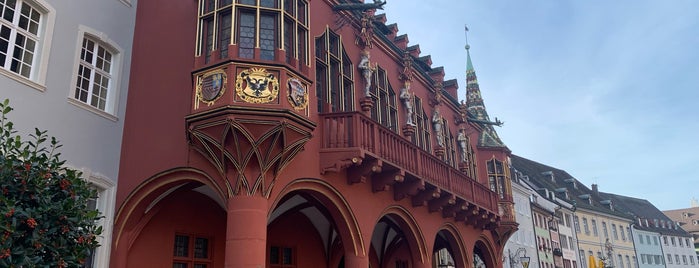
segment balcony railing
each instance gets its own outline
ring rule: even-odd
[[[460,197],[493,212],[497,212],[497,195],[487,187],[479,183],[462,172],[449,165],[442,160],[428,152],[421,149],[406,139],[363,114],[359,112],[342,112],[320,114],[322,133],[322,140],[321,151],[329,152],[339,149],[357,148],[378,159],[404,169],[406,173]]]

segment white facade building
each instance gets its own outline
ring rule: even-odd
[[[99,248],[90,267],[108,267],[115,198],[115,189],[120,157],[121,143],[134,30],[136,0],[101,0],[97,1],[79,0],[7,0],[0,3],[0,100],[9,99],[14,111],[9,114],[9,119],[14,122],[17,130],[25,136],[36,128],[48,131],[49,136],[55,136],[63,145],[60,151],[70,167],[83,171],[83,177],[91,182],[100,192],[96,206],[103,214],[102,222],[104,229]]]
[[[531,208],[530,203],[530,198],[534,192],[529,186],[519,181],[520,177],[513,171],[512,186],[512,192],[515,205],[515,213],[516,220],[519,225],[518,229],[510,238],[505,245],[504,256],[505,260],[503,264],[504,268],[522,268],[522,264],[519,262],[520,258],[526,256],[530,258],[529,268],[538,267],[537,252]]]

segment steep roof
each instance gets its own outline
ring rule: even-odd
[[[638,198],[614,194],[600,192],[600,196],[603,198],[611,201],[613,206],[616,210],[621,211],[633,216],[636,221],[635,228],[638,229],[660,233],[665,235],[686,236],[690,236],[687,232],[681,228],[675,229],[675,225],[673,221],[647,200]],[[648,220],[648,225],[643,224],[639,224],[638,219],[642,221]],[[658,225],[656,228],[655,223],[656,219],[658,221]]]
[[[681,228],[693,234],[695,234],[695,238],[699,239],[699,207],[692,207],[688,208],[663,211],[663,213],[671,219],[679,223]],[[695,220],[697,223],[695,226]]]
[[[467,110],[471,116],[473,116],[476,120],[484,122],[490,122],[490,119],[486,110],[477,79],[470,55],[470,46],[466,44],[467,56],[467,68],[466,72],[467,80],[467,87],[466,102]],[[483,130],[479,136],[478,145],[485,147],[506,147],[491,124],[483,124]]]
[[[554,196],[558,199],[574,204],[577,208],[581,208],[606,214],[628,219],[633,219],[630,215],[622,212],[609,209],[609,206],[605,204],[597,193],[580,182],[566,171],[515,155],[511,155],[511,160],[513,168],[527,179],[532,184],[540,190],[549,191],[549,196],[542,194],[543,197],[550,199]]]

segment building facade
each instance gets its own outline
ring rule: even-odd
[[[600,260],[604,261],[604,266],[625,267],[636,267],[635,252],[630,228],[632,220],[628,215],[610,208],[610,201],[601,197],[595,184],[591,190],[582,184],[565,171],[536,162],[519,156],[513,155],[511,159],[514,168],[527,175],[530,181],[542,190],[544,196],[548,196],[548,200],[557,200],[563,204],[569,204],[572,218],[572,227],[575,231],[575,236],[577,240],[577,265],[582,268],[591,267],[590,259],[594,260],[596,266],[600,265]],[[562,210],[561,215],[565,223],[565,215]]]
[[[693,245],[698,256],[699,254],[699,206],[695,198],[692,201],[692,206],[688,208],[671,210],[663,211],[664,214],[672,220],[676,224],[684,230],[685,230],[692,235]]]
[[[443,68],[433,67],[430,56],[421,55],[419,45],[408,45],[407,35],[398,35],[396,24],[386,24],[386,15],[375,15],[382,2],[278,0],[226,0],[172,1],[154,0],[138,2],[128,105],[121,158],[111,267],[432,267],[436,265],[462,267],[501,267],[505,242],[516,229],[508,163],[509,150],[498,137],[486,111],[468,50],[466,59],[467,77],[465,102],[459,102],[456,80],[445,80]]]
[[[530,199],[535,192],[524,182],[521,174],[512,169],[512,187],[513,199],[515,207],[515,215],[518,225],[518,229],[506,243],[504,255],[505,260],[502,266],[510,268],[523,268],[520,257],[529,257],[529,267],[533,268],[538,266],[538,242],[534,234],[534,223],[532,211],[530,203]]]
[[[110,248],[122,134],[131,61],[131,50],[136,13],[134,0],[85,1],[17,0],[0,2],[0,98],[9,99],[14,111],[8,115],[22,134],[34,133],[34,128],[45,130],[61,142],[60,152],[67,165],[83,172],[83,177],[99,190],[96,206],[104,217],[100,223],[104,228],[103,235],[97,239],[102,245],[87,263],[87,267],[108,267]]]

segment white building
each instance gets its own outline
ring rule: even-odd
[[[102,221],[105,228],[100,242],[103,246],[99,248],[91,266],[96,267],[108,267],[116,182],[119,164],[123,124],[136,10],[136,0],[7,0],[0,3],[0,100],[9,99],[14,110],[8,116],[22,134],[33,133],[33,128],[38,128],[59,139],[63,145],[60,150],[68,165],[84,172],[84,177],[93,183],[101,192],[97,204],[105,217]]]
[[[530,197],[535,193],[529,186],[522,182],[521,174],[512,171],[512,192],[515,205],[515,215],[517,223],[519,224],[518,229],[510,238],[505,245],[504,256],[505,260],[503,264],[504,268],[523,268],[519,258],[526,256],[530,258],[530,268],[538,267],[537,252],[537,246],[534,233],[534,228],[530,203]]]

